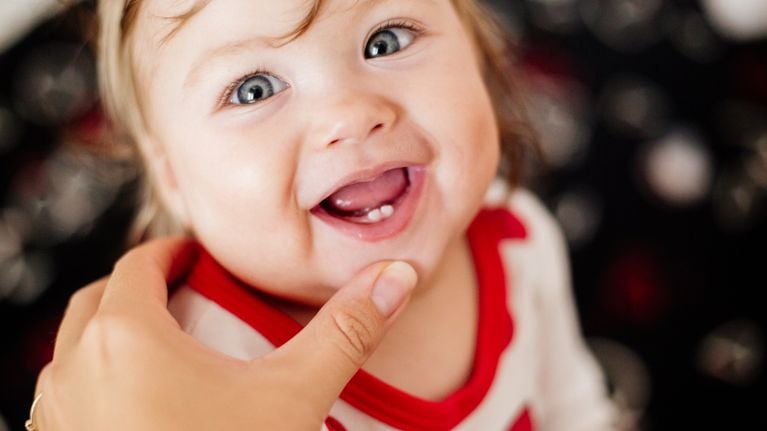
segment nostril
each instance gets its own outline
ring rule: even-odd
[[[345,142],[356,143],[362,142],[372,134],[378,130],[384,130],[386,122],[375,123],[374,127],[368,128],[369,126],[365,124],[360,124],[355,127],[347,124],[339,125],[331,135],[330,140],[326,141],[326,145],[331,146],[340,144]]]

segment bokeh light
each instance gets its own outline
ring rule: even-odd
[[[96,99],[95,65],[90,51],[81,45],[53,42],[35,48],[22,61],[17,70],[13,96],[17,111],[27,120],[34,123],[47,126],[59,125],[72,120],[91,108]]]
[[[611,397],[617,410],[616,429],[620,431],[636,431],[644,429],[645,412],[651,396],[652,388],[651,371],[638,354],[628,347],[611,339],[603,338],[593,338],[588,340],[589,346],[604,370],[611,389]]]
[[[590,30],[604,43],[614,49],[624,52],[635,52],[652,45],[660,39],[661,34],[658,30],[661,19],[660,15],[664,2],[660,0],[581,0],[580,4],[582,18]]]
[[[674,206],[686,206],[700,202],[708,195],[713,176],[713,169],[711,157],[708,148],[702,141],[701,135],[695,131],[682,128],[678,128],[668,133],[657,141],[649,144],[640,160],[642,176],[651,193],[665,203]]]
[[[577,165],[585,156],[587,151],[591,132],[591,118],[590,105],[585,92],[580,84],[574,81],[552,76],[547,76],[540,74],[533,81],[531,99],[529,103],[529,115],[533,125],[539,134],[541,149],[547,163],[554,168],[563,168],[567,166]]]
[[[573,188],[558,196],[553,207],[555,215],[571,247],[578,248],[586,245],[593,239],[597,232],[602,218],[602,205],[599,197],[594,191],[583,188]]]
[[[721,34],[734,40],[744,41],[767,36],[767,3],[762,0],[700,0],[707,14],[708,18]]]
[[[635,327],[650,327],[658,324],[668,315],[672,302],[672,292],[669,288],[670,284],[667,273],[662,266],[659,253],[645,247],[632,244],[625,249],[621,254],[610,259],[608,272],[603,275],[604,279],[600,299],[604,304],[603,308],[613,319]]]
[[[697,361],[701,371],[712,377],[734,385],[749,385],[754,383],[755,379],[764,370],[764,336],[758,325],[753,322],[745,320],[737,320],[723,324],[715,329],[702,340],[697,353]]]
[[[11,295],[20,283],[23,272],[23,265],[21,261],[21,256],[23,252],[23,244],[21,234],[14,226],[3,217],[0,220],[0,300]]]
[[[620,74],[613,77],[608,81],[603,90],[599,102],[600,112],[608,128],[617,135],[628,138],[650,138],[659,135],[668,125],[672,109],[669,97],[657,84],[649,79],[633,75]]]
[[[11,150],[17,146],[19,141],[22,129],[21,124],[17,119],[15,114],[9,109],[1,105],[0,106],[0,155]]]
[[[580,27],[581,21],[578,6],[578,1],[574,0],[527,0],[526,5],[527,13],[530,23],[544,30],[563,34],[572,33]]]
[[[73,236],[86,234],[93,223],[112,203],[124,183],[132,178],[134,171],[128,166],[106,160],[75,145],[65,145],[37,165],[35,169],[27,171],[27,176],[19,178],[12,189],[11,200],[15,207],[24,212],[35,227],[33,240],[38,243],[53,244],[64,241]]]
[[[41,251],[26,253],[18,257],[15,263],[19,272],[16,286],[13,290],[7,297],[10,302],[19,305],[28,305],[35,301],[50,287],[51,283],[55,276],[54,269],[54,265],[49,255]]]
[[[720,58],[725,49],[724,44],[702,14],[696,10],[678,10],[673,13],[668,13],[666,25],[671,41],[674,47],[688,58],[703,63],[710,63]]]
[[[725,169],[718,179],[715,187],[714,196],[715,213],[720,224],[723,228],[733,231],[746,231],[757,223],[764,220],[767,213],[767,201],[764,189],[752,180],[741,166],[730,166]]]

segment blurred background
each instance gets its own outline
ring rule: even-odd
[[[765,340],[767,303],[760,301],[767,267],[767,1],[758,0],[492,0],[510,30],[531,92],[530,113],[541,136],[548,169],[529,176],[527,184],[538,192],[561,223],[571,250],[575,291],[584,331],[607,374],[623,430],[731,429],[766,430]],[[106,273],[125,248],[125,235],[135,208],[136,170],[128,163],[107,157],[92,49],[94,1],[84,1],[64,11],[60,0],[4,0],[0,4],[0,431],[23,429],[37,372],[51,357],[54,335],[68,298],[75,289]]]

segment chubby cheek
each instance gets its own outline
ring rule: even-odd
[[[483,82],[479,76],[467,71],[461,79],[445,77],[437,94],[446,95],[442,102],[422,106],[418,111],[422,122],[432,132],[438,155],[433,174],[446,206],[450,213],[460,215],[465,223],[467,218],[472,218],[481,205],[486,191],[497,170],[500,155],[499,132],[492,105]],[[434,106],[442,107],[435,110]]]
[[[492,103],[474,55],[473,47],[467,37],[455,37],[447,40],[438,47],[442,55],[435,55],[428,68],[424,69],[415,96],[409,100],[410,112],[417,117],[416,121],[430,134],[438,155],[433,173],[441,191],[445,194],[445,205],[470,212],[472,217],[480,206],[489,183],[496,174],[500,153],[499,131]]]
[[[215,127],[214,133],[199,132],[194,135],[178,136],[185,144],[183,149],[172,154],[173,167],[176,172],[179,190],[182,195],[194,234],[224,266],[241,278],[251,283],[266,287],[266,283],[279,283],[288,271],[285,263],[300,261],[307,254],[309,238],[306,229],[306,221],[296,207],[292,192],[294,165],[288,137],[275,136],[271,139],[265,139],[269,134],[263,131],[223,130]],[[276,141],[282,144],[279,149]]]

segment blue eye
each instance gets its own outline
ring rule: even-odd
[[[392,26],[377,31],[368,39],[364,52],[365,59],[387,56],[397,52],[411,44],[415,37],[415,32],[411,29],[400,27]]]
[[[238,105],[253,104],[267,99],[287,88],[287,84],[275,77],[264,73],[260,73],[251,76],[242,81],[234,90],[231,95],[229,101],[230,103]]]

